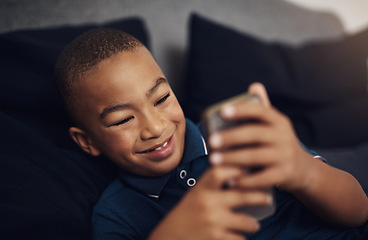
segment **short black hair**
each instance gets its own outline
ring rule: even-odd
[[[116,29],[102,28],[95,28],[83,33],[76,38],[63,49],[58,58],[55,65],[55,81],[62,99],[65,106],[66,110],[75,124],[79,125],[77,114],[78,110],[75,103],[78,101],[78,93],[75,89],[75,83],[87,72],[93,69],[100,62],[124,51],[133,51],[139,47],[145,47],[139,40],[127,33]]]

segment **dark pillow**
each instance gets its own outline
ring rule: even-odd
[[[65,113],[54,84],[53,75],[54,63],[62,48],[79,34],[94,27],[107,27],[121,29],[135,36],[148,46],[148,38],[144,23],[140,18],[130,18],[99,25],[69,26],[57,28],[12,32],[0,35],[0,110],[0,133],[0,239],[90,239],[90,220],[92,208],[105,188],[116,175],[115,169],[109,162],[102,158],[93,158],[84,153],[73,142],[68,135],[69,119]]]
[[[291,118],[299,138],[307,145],[313,147],[329,147],[348,146],[363,142],[368,139],[368,116],[367,75],[366,59],[368,55],[368,30],[356,35],[337,40],[311,43],[305,46],[298,48],[278,43],[268,43],[246,34],[206,19],[196,14],[192,14],[190,21],[190,48],[188,58],[188,65],[185,94],[183,105],[186,116],[197,122],[200,118],[201,113],[206,106],[247,90],[248,86],[253,82],[262,82],[266,87],[273,105]]]
[[[44,134],[49,136],[53,140],[63,145],[70,139],[64,129],[70,124],[58,95],[53,79],[54,66],[56,59],[63,48],[71,41],[80,34],[92,28],[99,27],[106,27],[119,29],[128,32],[140,40],[148,47],[148,36],[143,21],[138,18],[130,18],[99,25],[68,26],[57,28],[52,28],[12,32],[0,35],[0,64],[1,68],[0,75],[0,109],[22,121],[27,124],[31,124]],[[26,114],[26,118],[22,117]]]
[[[0,203],[0,239],[89,239],[90,233],[90,221],[92,208],[103,190],[116,174],[109,162],[99,159],[94,159],[81,152],[61,148],[57,146],[39,132],[25,125],[3,113],[0,113],[0,143],[0,190],[1,194]]]

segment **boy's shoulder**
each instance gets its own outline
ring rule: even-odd
[[[105,190],[96,204],[93,209],[93,222],[101,222],[102,224],[107,221],[114,222],[120,222],[120,224],[125,224],[135,226],[137,221],[138,221],[137,216],[144,216],[149,210],[152,206],[152,200],[144,194],[131,188],[123,183],[119,178],[116,178]]]
[[[118,178],[117,178],[108,186],[93,209],[92,222],[92,233],[93,239],[103,239],[110,234],[129,237],[129,239],[145,239],[152,230],[155,225],[162,217],[166,213],[162,210],[157,210],[157,206],[152,208],[153,201],[145,195],[127,186]]]
[[[117,177],[116,179],[112,181],[104,191],[100,198],[100,201],[103,201],[112,197],[115,195],[120,193],[124,188],[124,184],[121,183]]]

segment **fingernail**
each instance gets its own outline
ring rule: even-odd
[[[267,195],[266,201],[268,205],[272,205],[273,203],[273,196],[271,195]]]
[[[253,97],[252,95],[250,99],[248,99],[249,104],[250,103],[254,103],[259,104],[261,101],[259,97],[254,95]]]
[[[213,165],[217,165],[221,164],[223,159],[222,160],[222,155],[218,153],[212,153],[210,156],[210,161]]]
[[[216,148],[221,146],[222,140],[220,136],[221,135],[215,134],[214,134],[210,137],[209,142],[211,147]]]
[[[231,105],[227,105],[221,110],[221,114],[226,117],[230,117],[234,115],[235,113],[235,107]]]
[[[261,226],[258,222],[257,222],[255,226],[255,230],[258,231],[260,230]],[[256,221],[257,221],[257,220],[256,219]]]

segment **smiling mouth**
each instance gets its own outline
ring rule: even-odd
[[[141,153],[147,153],[155,151],[158,151],[164,149],[168,144],[171,139],[171,136],[170,139],[169,139],[164,143],[160,146],[155,148],[140,152]]]

